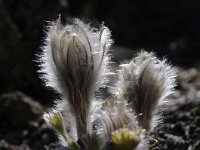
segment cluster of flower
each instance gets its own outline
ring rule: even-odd
[[[63,145],[71,148],[74,150],[102,150],[115,149],[113,150],[153,149],[157,148],[156,142],[149,144],[153,139],[149,136],[149,132],[155,128],[157,124],[161,122],[160,116],[157,107],[166,102],[167,97],[172,93],[175,85],[175,74],[172,68],[166,62],[166,60],[160,60],[156,58],[154,54],[143,51],[139,52],[136,57],[128,63],[120,65],[120,70],[113,74],[109,69],[110,57],[108,54],[109,49],[112,43],[110,32],[108,28],[102,25],[100,29],[91,28],[90,26],[77,19],[75,19],[72,25],[61,26],[60,18],[55,22],[51,23],[48,29],[45,46],[43,48],[43,52],[39,59],[41,66],[42,77],[47,85],[53,88],[56,92],[60,94],[60,98],[51,112],[45,114],[44,117],[47,123],[56,130]],[[103,100],[95,96],[95,92],[107,81],[105,77],[118,74],[118,79],[116,84],[114,84],[111,91],[114,96],[114,100]]]

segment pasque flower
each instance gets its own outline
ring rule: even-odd
[[[75,118],[78,137],[79,138],[88,134],[88,123],[90,118],[89,113],[91,109],[92,104],[92,100],[95,92],[103,82],[103,78],[106,72],[108,72],[106,69],[106,63],[108,59],[107,51],[110,46],[112,42],[110,38],[110,30],[103,25],[100,30],[94,29],[77,19],[75,19],[72,25],[61,26],[60,18],[55,22],[54,22],[49,26],[47,34],[46,43],[43,49],[43,53],[41,58],[40,56],[42,77],[45,81],[47,85],[51,87],[60,94],[63,100],[67,101],[67,105],[69,105],[69,110]]]
[[[57,21],[50,24],[48,29],[44,47],[42,47],[42,53],[39,57],[41,77],[45,81],[46,85],[51,87],[60,95],[60,99],[53,111],[44,115],[45,121],[59,133],[64,145],[76,150],[106,150],[110,149],[121,150],[126,150],[139,149],[137,150],[149,149],[147,133],[159,122],[153,122],[155,117],[154,113],[158,104],[163,103],[172,92],[175,85],[175,74],[171,66],[166,63],[166,60],[160,60],[152,53],[142,51],[133,59],[129,63],[121,64],[118,75],[119,77],[112,94],[116,96],[111,100],[103,100],[100,98],[97,102],[97,98],[94,93],[104,84],[105,77],[111,73],[108,68],[109,60],[108,50],[112,43],[109,29],[102,25],[99,30],[91,27],[78,19],[74,19],[72,25],[62,25],[59,18]]]
[[[166,60],[160,60],[153,55],[155,54],[142,51],[132,60],[126,64],[122,64],[119,73],[119,79],[116,87],[115,92],[128,102],[131,106],[135,115],[139,115],[138,120],[139,124],[143,129],[150,130],[160,122],[154,118],[156,117],[159,118],[159,116],[153,115],[156,109],[157,105],[161,104],[167,101],[168,96],[172,93],[175,85],[175,73],[171,66],[166,63]]]

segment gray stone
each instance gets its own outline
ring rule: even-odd
[[[6,122],[7,122],[8,125],[15,126],[23,126],[27,124],[31,121],[35,120],[41,115],[43,111],[43,107],[40,104],[24,94],[20,92],[13,92],[15,93],[2,94],[0,97],[0,119]]]

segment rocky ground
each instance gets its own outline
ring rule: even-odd
[[[184,70],[182,69],[178,69],[179,74],[178,79],[178,85],[177,89],[172,98],[170,106],[167,109],[164,115],[165,117],[165,121],[156,129],[156,133],[155,134],[159,137],[160,149],[165,150],[199,150],[200,148],[200,92],[200,72],[197,70],[193,68],[193,69]]]
[[[56,136],[55,136],[53,131],[47,127],[42,118],[42,114],[44,110],[44,108],[38,103],[34,101],[31,98],[20,92],[13,92],[15,93],[2,94],[0,97],[0,121],[1,119],[0,128],[0,149],[3,150],[25,150],[34,149],[38,150],[43,149],[45,145],[48,145],[56,140]]]
[[[175,93],[174,93],[164,114],[165,121],[155,130],[153,134],[158,137],[159,141],[160,150],[200,150],[200,82],[200,71],[196,69],[190,69],[184,70],[177,67],[178,77],[178,86]],[[45,109],[42,105],[35,101],[30,97],[20,92],[15,92],[11,93],[3,94],[0,97],[0,118],[1,122],[0,127],[0,150],[51,150],[60,148],[60,149],[66,150],[66,148],[60,146],[57,140],[55,133],[50,129],[47,126],[42,119],[42,114]]]

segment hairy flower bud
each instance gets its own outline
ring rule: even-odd
[[[108,59],[107,53],[108,49],[111,44],[110,35],[109,29],[103,26],[100,31],[91,28],[79,20],[74,20],[74,24],[70,25],[62,26],[59,18],[56,22],[52,23],[47,34],[46,45],[43,49],[43,54],[41,58],[41,72],[44,73],[42,77],[45,81],[47,85],[51,87],[61,95],[63,99],[67,101],[70,111],[74,116],[76,121],[76,125],[79,139],[83,135],[87,133],[89,113],[91,105],[91,101],[93,98],[95,90],[97,90],[102,83],[104,75],[109,70],[106,70],[106,63]]]
[[[115,89],[122,98],[127,100],[131,104],[134,111],[136,115],[141,114],[138,118],[139,123],[144,129],[149,130],[153,127],[152,125],[153,113],[157,105],[165,101],[167,97],[171,94],[175,85],[175,74],[171,66],[166,63],[166,60],[161,61],[155,57],[153,53],[150,53],[143,51],[139,53],[136,58],[135,58],[127,64],[122,64],[119,77],[119,81],[117,84],[117,88]]]

